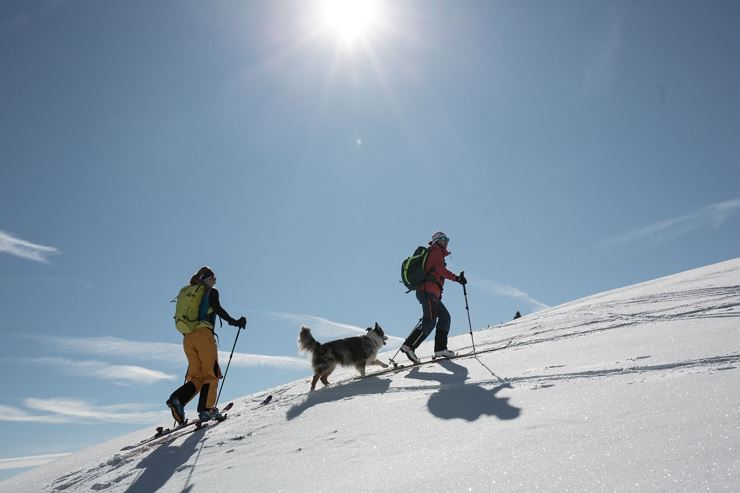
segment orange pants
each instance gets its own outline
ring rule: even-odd
[[[183,337],[183,346],[189,365],[188,369],[187,380],[193,383],[198,393],[204,384],[209,384],[207,403],[207,408],[213,408],[216,403],[218,382],[217,367],[217,347],[214,333],[208,327],[201,327]]]

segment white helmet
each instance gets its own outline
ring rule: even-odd
[[[434,233],[431,240],[430,244],[432,244],[440,242],[448,243],[449,239],[445,233],[441,231],[437,231],[439,232]]]

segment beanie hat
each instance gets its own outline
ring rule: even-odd
[[[215,277],[214,273],[209,267],[205,266],[199,269],[191,278],[190,283],[191,285],[195,285],[200,283],[208,279]]]

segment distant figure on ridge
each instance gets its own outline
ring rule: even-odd
[[[515,320],[522,317],[521,313],[518,310],[515,314],[514,319]]]
[[[189,365],[185,384],[174,391],[166,402],[172,413],[173,418],[181,425],[185,420],[184,406],[200,391],[200,395],[197,409],[200,421],[204,422],[212,419],[221,420],[223,416],[216,406],[218,379],[222,377],[217,359],[218,352],[214,329],[217,315],[231,325],[243,330],[246,326],[246,318],[242,316],[237,320],[231,317],[220,305],[218,290],[214,287],[217,277],[209,267],[202,267],[191,278],[189,284],[181,289],[178,295],[175,317],[175,323],[178,330],[184,335],[183,346]]]
[[[447,343],[451,320],[450,314],[441,300],[444,282],[446,278],[464,285],[468,282],[463,275],[457,275],[447,270],[444,258],[451,253],[446,249],[450,239],[441,231],[433,234],[426,254],[426,258],[422,261],[424,277],[421,283],[415,290],[417,300],[422,305],[423,315],[421,320],[406,339],[400,349],[413,363],[419,363],[420,361],[415,351],[436,326],[434,358],[445,358],[452,357],[456,354],[447,348]]]

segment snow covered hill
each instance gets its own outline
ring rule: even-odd
[[[308,394],[308,378],[236,400],[229,419],[217,426],[127,451],[120,450],[152,433],[148,428],[63,458],[0,483],[2,492],[103,491],[107,492],[326,491],[502,491],[740,491],[740,258],[711,266],[582,299],[473,334],[479,351],[512,341],[506,349],[355,381],[352,371],[336,372],[333,386]],[[450,348],[469,351],[471,338],[466,334],[451,338]],[[267,394],[275,396],[269,405],[258,405]],[[432,347],[423,344],[419,355],[430,355]],[[463,324],[463,314],[457,314],[457,324]]]

